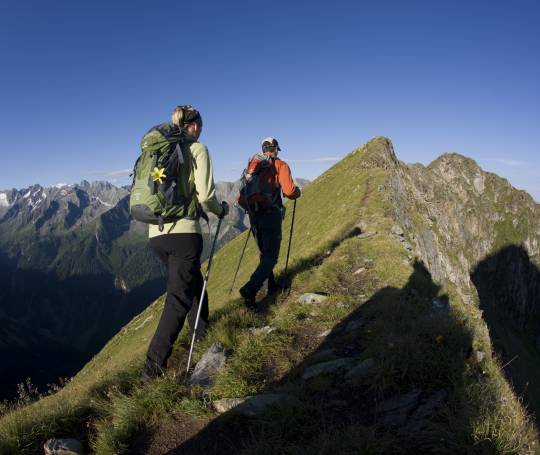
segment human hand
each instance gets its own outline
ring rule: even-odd
[[[222,201],[221,205],[222,205],[223,210],[219,218],[223,219],[224,217],[228,215],[230,210],[229,207],[228,203],[226,201]]]

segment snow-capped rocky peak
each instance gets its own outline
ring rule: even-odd
[[[7,193],[1,192],[0,193],[0,207],[9,207],[10,205],[10,203],[8,199]]]
[[[46,187],[36,184],[21,190],[1,191],[4,196],[0,196],[0,224],[9,223],[11,229],[19,229],[32,224],[44,235],[83,225],[98,217],[107,211],[113,208],[130,193],[126,189],[116,187],[108,182],[92,182],[82,181],[81,183],[72,185],[60,183]]]
[[[27,205],[31,207],[32,211],[34,210],[47,199],[47,195],[44,188],[39,185],[34,185],[25,191],[23,197],[26,201]]]
[[[0,217],[2,217],[13,205],[20,196],[21,198],[21,193],[17,190],[14,189],[10,190],[6,190],[0,191]]]

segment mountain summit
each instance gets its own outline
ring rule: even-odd
[[[97,454],[116,453],[217,453],[463,453],[536,454],[539,441],[533,420],[537,409],[539,354],[535,344],[539,333],[539,206],[525,193],[514,189],[503,179],[482,170],[472,160],[458,155],[443,155],[428,166],[400,163],[388,138],[377,137],[351,153],[305,188],[297,206],[289,274],[280,278],[291,285],[289,292],[259,298],[260,313],[248,312],[229,289],[246,233],[232,240],[217,253],[210,280],[211,329],[194,351],[199,370],[210,355],[222,355],[219,368],[198,385],[187,388],[183,374],[188,346],[187,334],[181,335],[165,376],[143,385],[136,379],[163,306],[163,296],[133,319],[61,391],[28,407],[7,412],[0,422],[0,452],[36,453],[47,437],[78,436]],[[250,240],[237,282],[247,279],[258,260],[257,247]],[[282,252],[287,248],[292,216],[291,204],[284,222]],[[285,258],[282,253],[276,272],[283,274]]]

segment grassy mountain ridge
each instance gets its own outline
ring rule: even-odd
[[[195,453],[205,446],[206,453],[216,453],[232,441],[220,440],[218,434],[234,435],[235,453],[276,453],[276,446],[284,453],[332,453],[336,451],[370,453],[420,453],[407,451],[420,448],[427,453],[535,453],[538,439],[523,406],[510,388],[492,351],[488,328],[479,307],[462,290],[451,260],[435,260],[436,254],[451,255],[435,248],[443,234],[423,229],[438,212],[427,212],[416,196],[413,176],[420,168],[399,163],[387,138],[376,138],[343,159],[307,187],[297,205],[290,270],[292,281],[291,295],[265,300],[266,312],[255,315],[245,312],[236,296],[227,294],[246,233],[232,240],[217,253],[209,286],[213,326],[206,339],[196,347],[196,360],[213,341],[219,340],[233,351],[226,369],[217,376],[215,386],[205,395],[191,394],[170,375],[143,387],[135,379],[164,302],[162,297],[131,321],[61,391],[27,407],[6,414],[0,421],[0,450],[34,454],[44,438],[72,434],[87,439],[97,453],[133,453],[133,436],[139,431],[159,434],[160,425],[171,425],[169,418],[202,431],[162,441],[169,449]],[[209,404],[214,399],[258,394],[277,390],[286,390],[301,403],[277,414],[270,411],[254,422],[218,416]],[[411,427],[411,420],[392,427],[376,410],[379,402],[417,390],[427,403],[444,396],[427,425]],[[373,362],[371,374],[346,387],[338,374],[302,380],[306,369],[321,362],[321,358]],[[259,258],[254,242],[250,240],[235,289],[247,279]],[[288,203],[278,273],[283,270],[293,204]],[[329,299],[317,306],[296,302],[303,292],[325,293]],[[185,359],[186,335],[178,341],[173,360],[174,368]],[[274,332],[257,336],[249,329],[269,325]],[[204,420],[206,430],[194,424],[195,418]]]

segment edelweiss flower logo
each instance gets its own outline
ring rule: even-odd
[[[155,167],[153,171],[152,171],[150,175],[153,181],[162,184],[164,179],[167,177],[164,173],[164,168],[161,168]]]

